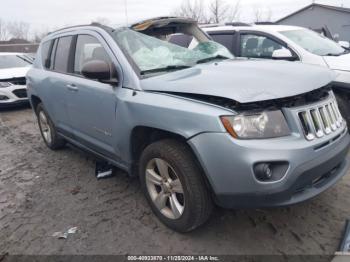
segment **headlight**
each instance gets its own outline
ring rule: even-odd
[[[286,136],[290,135],[290,130],[284,116],[281,111],[269,111],[258,113],[250,113],[242,114],[234,116],[222,116],[221,120],[226,130],[234,137],[240,139],[253,139],[272,138]]]
[[[5,88],[11,86],[11,83],[5,82],[0,82],[0,88]]]

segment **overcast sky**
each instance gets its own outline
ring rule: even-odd
[[[1,0],[0,19],[7,21],[24,21],[30,23],[32,31],[37,30],[50,30],[64,26],[69,25],[90,23],[93,20],[105,18],[113,24],[123,24],[126,22],[125,9],[125,2],[127,1],[129,21],[133,21],[154,16],[162,16],[171,14],[172,11],[181,4],[182,0]],[[262,9],[271,8],[275,20],[312,2],[312,0],[241,0],[241,21],[250,22],[253,18],[253,10],[259,5]],[[316,2],[327,4],[350,7],[350,0],[319,0]],[[227,4],[235,0],[226,0]]]

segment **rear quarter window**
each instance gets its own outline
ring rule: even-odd
[[[52,41],[47,41],[42,44],[41,50],[42,64],[44,68],[50,68],[50,50],[52,45]]]

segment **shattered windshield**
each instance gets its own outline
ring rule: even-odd
[[[191,50],[145,34],[137,32],[127,28],[122,29],[114,32],[112,36],[118,44],[132,59],[141,71],[141,74],[145,74],[159,71],[166,71],[182,69],[194,66],[196,64],[206,62],[217,59],[230,59],[234,57],[225,47],[213,41],[199,42],[197,46]]]
[[[310,30],[301,29],[299,30],[281,31],[280,33],[288,38],[295,43],[299,45],[306,50],[314,54],[322,56],[335,56],[339,55],[344,54],[345,49],[343,48],[335,42],[321,35]]]

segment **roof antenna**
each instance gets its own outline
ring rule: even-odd
[[[128,11],[127,0],[125,0],[125,11],[126,25],[130,24],[129,23],[128,18]]]

